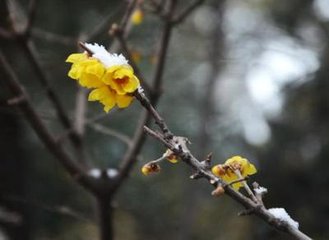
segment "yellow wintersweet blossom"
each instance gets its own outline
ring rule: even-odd
[[[91,89],[93,89],[90,93],[88,99],[90,101],[98,101],[104,105],[104,111],[108,112],[111,109],[116,106],[120,108],[125,108],[129,106],[133,99],[132,94],[141,85],[138,79],[134,74],[133,70],[126,59],[122,55],[112,54],[108,53],[103,46],[96,44],[90,44],[86,43],[85,46],[93,53],[91,57],[86,53],[76,53],[69,55],[65,62],[73,63],[68,74],[69,77],[78,81],[81,86]]]
[[[224,164],[220,164],[213,167],[212,170],[213,174],[214,174],[222,179],[226,182],[229,183],[236,180],[240,179],[240,175],[242,177],[246,177],[254,174],[258,171],[257,170],[254,165],[247,160],[247,159],[240,156],[233,156],[233,157],[227,160]],[[239,182],[232,184],[232,187],[236,190],[243,186],[243,182]]]
[[[141,170],[143,174],[147,176],[148,175],[153,173],[157,173],[160,172],[161,168],[160,167],[157,163],[153,163],[152,162],[145,164],[142,168]]]
[[[173,163],[177,163],[179,159],[170,149],[167,149],[165,153],[164,152],[163,157],[165,157],[169,162]]]
[[[135,25],[140,25],[142,23],[144,16],[144,14],[142,10],[140,9],[142,8],[136,8],[131,16],[131,22]]]
[[[70,77],[73,79],[78,80],[79,84],[84,87],[89,88],[95,88],[100,87],[104,85],[101,80],[104,74],[105,70],[104,66],[96,59],[94,58],[88,58],[87,54],[82,53],[80,54],[72,54],[67,58],[66,62],[73,63],[68,75]]]
[[[134,74],[134,72],[131,66],[127,65],[122,66],[118,65],[119,66],[114,66],[107,69],[102,79],[102,80],[105,84],[109,86],[117,92],[117,94],[122,95],[133,92],[138,88],[139,84],[140,84],[138,79]]]

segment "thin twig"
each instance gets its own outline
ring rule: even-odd
[[[80,213],[70,207],[62,205],[60,206],[49,206],[49,205],[42,202],[36,200],[26,199],[17,196],[13,196],[9,195],[10,196],[1,196],[0,198],[7,201],[14,202],[26,205],[30,207],[32,207],[46,211],[62,215],[71,217],[78,220],[86,222],[95,224],[92,220],[84,216]]]
[[[35,18],[37,5],[37,0],[30,0],[29,3],[28,9],[27,20],[26,26],[24,32],[25,37],[28,38],[30,34]]]
[[[25,101],[18,105],[33,129],[51,153],[57,157],[57,158],[71,176],[75,179],[79,181],[82,185],[91,190],[94,189],[94,184],[89,177],[85,174],[85,170],[76,162],[63,150],[61,146],[57,144],[54,138],[42,121],[40,117],[31,103],[28,95],[20,84],[17,77],[15,73],[1,52],[0,53],[0,66],[4,71],[6,75],[5,79],[10,89],[14,95],[20,96],[24,96]]]
[[[149,85],[145,80],[145,79],[141,73],[140,69],[139,68],[135,62],[132,57],[131,51],[129,49],[127,45],[127,43],[121,31],[115,31],[113,32],[117,39],[125,55],[128,59],[130,64],[134,70],[135,74],[141,82],[142,85],[146,92],[150,93],[151,91],[151,89]]]
[[[87,164],[87,160],[85,155],[84,148],[83,143],[84,145],[83,138],[85,131],[85,117],[87,105],[86,102],[87,91],[85,90],[87,89],[79,88],[76,97],[75,117],[74,122],[74,132],[76,135],[76,143],[75,145],[78,157],[78,158],[82,163]]]
[[[61,102],[58,96],[55,92],[53,88],[51,87],[50,82],[45,72],[43,67],[39,61],[35,47],[32,42],[28,40],[22,39],[22,40],[18,42],[20,43],[26,55],[30,61],[34,70],[37,75],[38,79],[40,83],[44,88],[46,92],[48,97],[53,104],[55,108],[57,115],[64,127],[68,129],[71,128],[71,123],[66,112],[65,111]]]
[[[254,214],[263,219],[267,223],[275,228],[280,231],[285,232],[297,239],[306,240],[312,239],[306,235],[286,222],[284,222],[274,216],[262,205],[243,195],[239,192],[234,190],[229,184],[225,184],[222,180],[218,178],[197,159],[193,156],[189,150],[186,145],[179,144],[174,140],[179,137],[174,136],[171,138],[165,138],[164,133],[160,134],[152,130],[145,126],[144,129],[148,134],[162,142],[165,146],[175,153],[181,159],[199,173],[199,175],[208,180],[213,186],[217,187],[219,184],[223,186],[226,194],[236,201],[243,205],[247,209],[253,209]],[[151,113],[152,117],[154,117],[157,123],[156,117],[160,115]],[[141,103],[144,106],[143,102],[150,102],[144,99]],[[145,95],[141,95],[142,98],[146,98]],[[158,124],[161,130],[161,125]],[[150,108],[145,108],[148,110]]]
[[[77,41],[77,39],[70,37],[65,36],[55,33],[49,32],[45,30],[38,28],[33,27],[30,34],[37,38],[42,39],[56,43],[58,43],[69,46],[75,46]]]
[[[123,134],[122,133],[104,126],[100,124],[94,123],[89,123],[88,126],[97,131],[103,134],[104,134],[115,137],[116,138],[120,140],[129,146],[133,145],[132,144],[132,140],[127,136]]]
[[[184,10],[175,18],[173,19],[172,24],[176,24],[175,25],[183,22],[196,8],[202,4],[205,0],[196,0],[195,2],[190,5]]]

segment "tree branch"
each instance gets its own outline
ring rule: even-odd
[[[153,114],[154,108],[149,107],[145,107],[145,102],[150,102],[143,94],[135,94],[140,96],[136,97],[145,108],[149,111],[152,109],[150,113],[162,131],[162,134],[156,132],[146,127],[143,129],[151,136],[162,142],[165,146],[175,153],[175,155],[179,156],[181,160],[191,167],[197,172],[199,176],[207,179],[214,187],[223,186],[226,194],[236,201],[243,205],[247,209],[252,209],[252,213],[264,220],[267,223],[275,228],[280,231],[285,232],[292,236],[296,239],[305,240],[310,240],[311,238],[306,235],[286,222],[281,221],[280,219],[276,218],[260,203],[252,200],[243,195],[239,192],[234,190],[230,185],[224,182],[213,174],[205,165],[193,156],[187,146],[179,141],[182,137],[174,136],[174,134],[172,138],[166,138],[165,136],[166,130],[164,133],[163,125],[158,123],[159,121],[159,116],[163,120],[159,114]]]
[[[95,189],[94,184],[91,178],[87,176],[84,169],[68,155],[65,152],[60,145],[58,145],[55,139],[48,130],[42,121],[40,117],[32,105],[29,99],[28,95],[20,84],[13,70],[0,51],[0,66],[4,71],[6,75],[5,79],[12,93],[17,96],[23,96],[25,100],[18,105],[18,106],[38,136],[42,141],[50,152],[57,158],[71,176],[76,180],[81,183],[81,185],[92,191]]]
[[[176,24],[175,25],[183,22],[194,10],[204,2],[204,0],[196,0],[195,2],[190,5],[184,10],[175,18],[173,19],[172,24]]]

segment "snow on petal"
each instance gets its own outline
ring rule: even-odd
[[[128,65],[128,60],[121,54],[112,54],[107,51],[104,46],[100,45],[96,43],[92,44],[88,43],[85,43],[85,46],[93,52],[92,58],[93,57],[97,59],[104,64],[107,68],[118,65]]]

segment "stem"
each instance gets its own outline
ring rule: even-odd
[[[112,240],[114,235],[113,232],[113,208],[111,205],[111,199],[107,197],[100,196],[97,198],[98,208],[99,230],[100,232],[100,240]]]
[[[243,186],[247,192],[250,198],[256,203],[258,203],[258,200],[248,185],[244,179],[242,182],[240,182],[244,185]],[[240,174],[242,173],[238,170],[234,170],[234,172],[238,177],[239,179],[243,179],[245,178]]]

